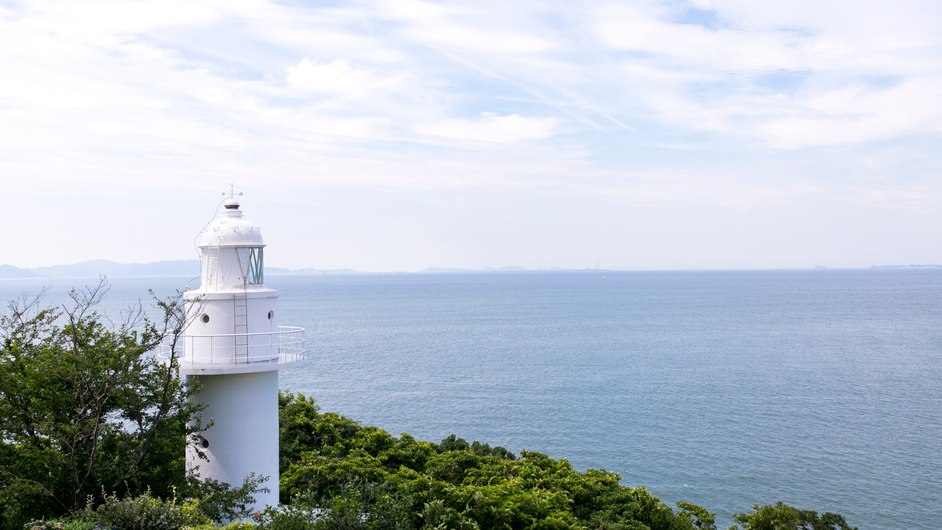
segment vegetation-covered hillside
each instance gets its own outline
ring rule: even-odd
[[[364,426],[335,413],[320,413],[313,399],[288,392],[280,395],[281,454],[281,501],[299,508],[293,515],[303,520],[312,507],[323,510],[318,526],[325,528],[523,529],[686,530],[715,529],[713,515],[704,508],[680,501],[675,512],[642,487],[631,488],[620,485],[617,473],[595,470],[576,472],[566,460],[555,460],[537,452],[525,452],[517,457],[501,447],[495,447],[450,436],[438,444],[417,440],[404,433],[399,439],[376,427]],[[843,517],[829,512],[822,515],[781,504],[753,507],[754,511],[735,516],[742,530],[850,530]],[[270,512],[259,516],[262,525],[282,521],[287,517]]]
[[[297,499],[317,499],[316,504],[353,517],[379,518],[397,528],[588,528],[676,530],[709,526],[713,518],[701,508],[685,504],[677,514],[643,488],[620,487],[618,474],[593,469],[580,474],[566,460],[555,460],[536,452],[523,452],[518,458],[501,447],[467,443],[453,435],[438,444],[416,440],[404,433],[399,439],[376,427],[362,426],[334,413],[320,414],[312,399],[288,393],[281,396],[282,455],[281,502]]]

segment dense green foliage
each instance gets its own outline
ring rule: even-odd
[[[754,505],[752,513],[742,513],[734,515],[734,520],[739,524],[733,526],[729,530],[738,530],[738,525],[742,525],[742,530],[856,530],[856,527],[850,527],[843,516],[832,513],[825,513],[820,516],[815,511],[801,510],[779,502],[774,505]]]
[[[135,497],[119,498],[115,495],[104,495],[103,502],[96,507],[90,503],[86,508],[78,513],[79,519],[87,521],[93,521],[105,527],[116,527],[120,529],[159,530],[174,530],[187,526],[205,525],[211,523],[192,503],[177,504],[174,499],[165,500],[153,497],[148,491],[143,494]]]
[[[198,480],[193,476],[188,476],[182,492],[187,502],[192,504],[197,511],[210,521],[217,522],[236,520],[244,518],[250,515],[249,509],[255,501],[254,494],[261,491],[268,493],[270,490],[262,485],[270,477],[258,477],[253,473],[245,478],[241,486],[234,486],[212,479],[202,479]]]
[[[185,486],[184,449],[187,437],[199,431],[198,409],[191,398],[197,389],[178,377],[176,365],[159,363],[149,353],[167,332],[181,331],[179,299],[161,303],[165,317],[160,327],[144,318],[140,308],[125,313],[125,320],[113,326],[93,310],[108,290],[104,281],[96,288],[71,291],[73,305],[60,309],[39,309],[37,300],[12,302],[0,319],[0,515],[0,524],[7,529],[38,515],[59,516],[80,508],[90,494],[101,502],[103,491],[137,494],[152,490],[157,497],[172,497],[173,488]]]
[[[393,527],[367,525],[372,512],[398,514],[397,527],[542,529],[565,528],[679,530],[712,527],[712,516],[702,508],[687,504],[677,513],[643,488],[621,487],[617,473],[594,470],[579,473],[565,460],[555,460],[537,452],[523,452],[518,458],[504,449],[450,437],[438,444],[416,440],[404,433],[398,439],[375,427],[364,426],[334,413],[321,413],[312,399],[289,393],[281,395],[281,440],[283,451],[281,485],[282,502],[294,499],[328,510],[331,517],[338,511],[349,514],[358,509],[365,528]],[[319,525],[330,525],[328,516]]]
[[[261,514],[257,521],[264,530],[365,529],[567,529],[630,530],[715,530],[714,515],[702,507],[681,501],[676,512],[642,487],[630,488],[620,485],[618,474],[599,470],[575,471],[566,460],[555,460],[537,452],[523,452],[518,458],[505,449],[449,436],[439,444],[415,440],[406,433],[397,438],[376,427],[365,426],[335,413],[322,413],[312,398],[285,392],[280,397],[282,502],[291,504],[291,510]],[[770,506],[753,506],[753,512],[736,514],[734,530],[853,530],[840,515],[801,510],[780,503]]]

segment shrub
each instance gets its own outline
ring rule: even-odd
[[[218,523],[223,523],[248,517],[250,513],[249,508],[255,501],[254,494],[260,492],[269,492],[269,489],[260,485],[270,477],[258,477],[253,472],[244,479],[242,486],[233,488],[229,484],[212,479],[199,480],[192,476],[188,478],[187,489],[187,496],[192,504],[192,509],[210,521]],[[245,530],[240,528],[235,530]]]
[[[295,503],[318,507],[321,512],[314,526],[319,530],[406,530],[414,528],[413,501],[412,497],[399,491],[392,484],[363,481],[353,481],[342,486],[339,493],[322,497],[316,500],[312,497],[298,496]]]
[[[103,496],[103,503],[96,508],[93,507],[93,499],[89,497],[87,507],[78,514],[82,519],[94,521],[106,527],[116,527],[121,530],[178,530],[186,526],[196,526],[210,523],[209,519],[191,504],[177,505],[171,500],[164,500],[151,496],[149,491],[139,496],[120,499],[114,494]]]
[[[257,523],[258,530],[314,530],[317,516],[317,510],[307,506],[295,505],[289,505],[279,508],[275,508],[269,507],[253,516]]]
[[[41,520],[28,522],[23,525],[24,530],[89,530],[96,526],[94,522],[78,518],[65,518],[54,520]]]
[[[45,521],[40,520],[38,521],[34,521],[28,522],[23,525],[24,529],[31,530],[64,530],[64,526],[61,522],[57,522]]]
[[[222,527],[222,530],[252,530],[256,528],[256,525],[252,523],[239,521],[240,522],[233,522],[226,526]]]
[[[849,526],[842,515],[827,512],[820,516],[814,511],[798,509],[778,501],[775,505],[753,505],[754,513],[739,513],[734,515],[734,520],[742,526],[742,530],[857,530],[856,527]],[[739,526],[735,525],[729,530],[739,530]]]

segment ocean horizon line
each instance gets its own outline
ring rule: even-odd
[[[566,268],[557,266],[542,268],[528,268],[512,265],[497,267],[475,268],[430,266],[420,270],[402,271],[366,271],[349,268],[321,269],[310,267],[295,269],[280,267],[266,267],[266,274],[272,276],[344,275],[367,274],[466,274],[489,273],[615,272],[650,272],[767,271],[806,270],[935,269],[942,268],[940,264],[911,264],[907,265],[872,265],[868,267],[828,267],[819,265],[811,267],[751,267],[657,268]],[[127,264],[98,259],[75,263],[38,267],[19,267],[7,264],[0,264],[0,280],[19,279],[55,279],[113,277],[193,277],[199,275],[199,260],[164,260],[155,262]]]

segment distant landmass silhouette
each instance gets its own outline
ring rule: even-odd
[[[512,272],[525,271],[529,270],[518,266],[507,266],[499,268],[471,269],[456,268],[428,267],[418,272],[421,273],[452,273],[475,272]]]
[[[200,261],[196,259],[191,260],[171,260],[140,264],[124,264],[106,260],[91,260],[73,264],[31,268],[21,268],[0,263],[0,279],[41,278],[91,278],[103,276],[112,277],[200,276]],[[518,266],[504,266],[506,267],[477,269],[430,267],[417,272],[422,273],[465,273],[488,272],[528,272],[578,270],[558,267],[534,269],[528,269]],[[293,269],[273,267],[265,267],[265,275],[315,275],[358,274],[362,273],[353,269],[319,269],[311,268]]]
[[[469,273],[492,272],[545,272],[568,271],[596,271],[603,272],[607,269],[568,269],[557,266],[546,268],[529,269],[518,266],[506,266],[498,268],[471,269],[463,268],[457,268],[453,267],[447,268],[432,266],[417,272],[420,273],[435,273],[439,274],[446,273]]]
[[[134,276],[198,276],[200,271],[200,260],[174,260],[162,261],[144,264],[123,264],[107,260],[89,260],[81,263],[32,268],[21,268],[10,265],[0,265],[0,278],[77,278],[107,276],[111,277]]]
[[[110,277],[198,276],[200,272],[200,260],[171,260],[140,264],[123,264],[107,260],[92,260],[74,264],[32,268],[21,268],[10,265],[0,265],[0,279],[31,278],[81,278],[105,276]],[[295,270],[284,268],[266,267],[265,272],[272,275],[344,274],[357,273],[352,269],[342,269],[324,270],[309,268]]]
[[[36,277],[39,275],[27,269],[23,269],[9,265],[0,265],[0,278],[25,278]]]
[[[942,268],[942,265],[934,264],[916,264],[914,265],[889,265],[871,266],[871,268]]]

